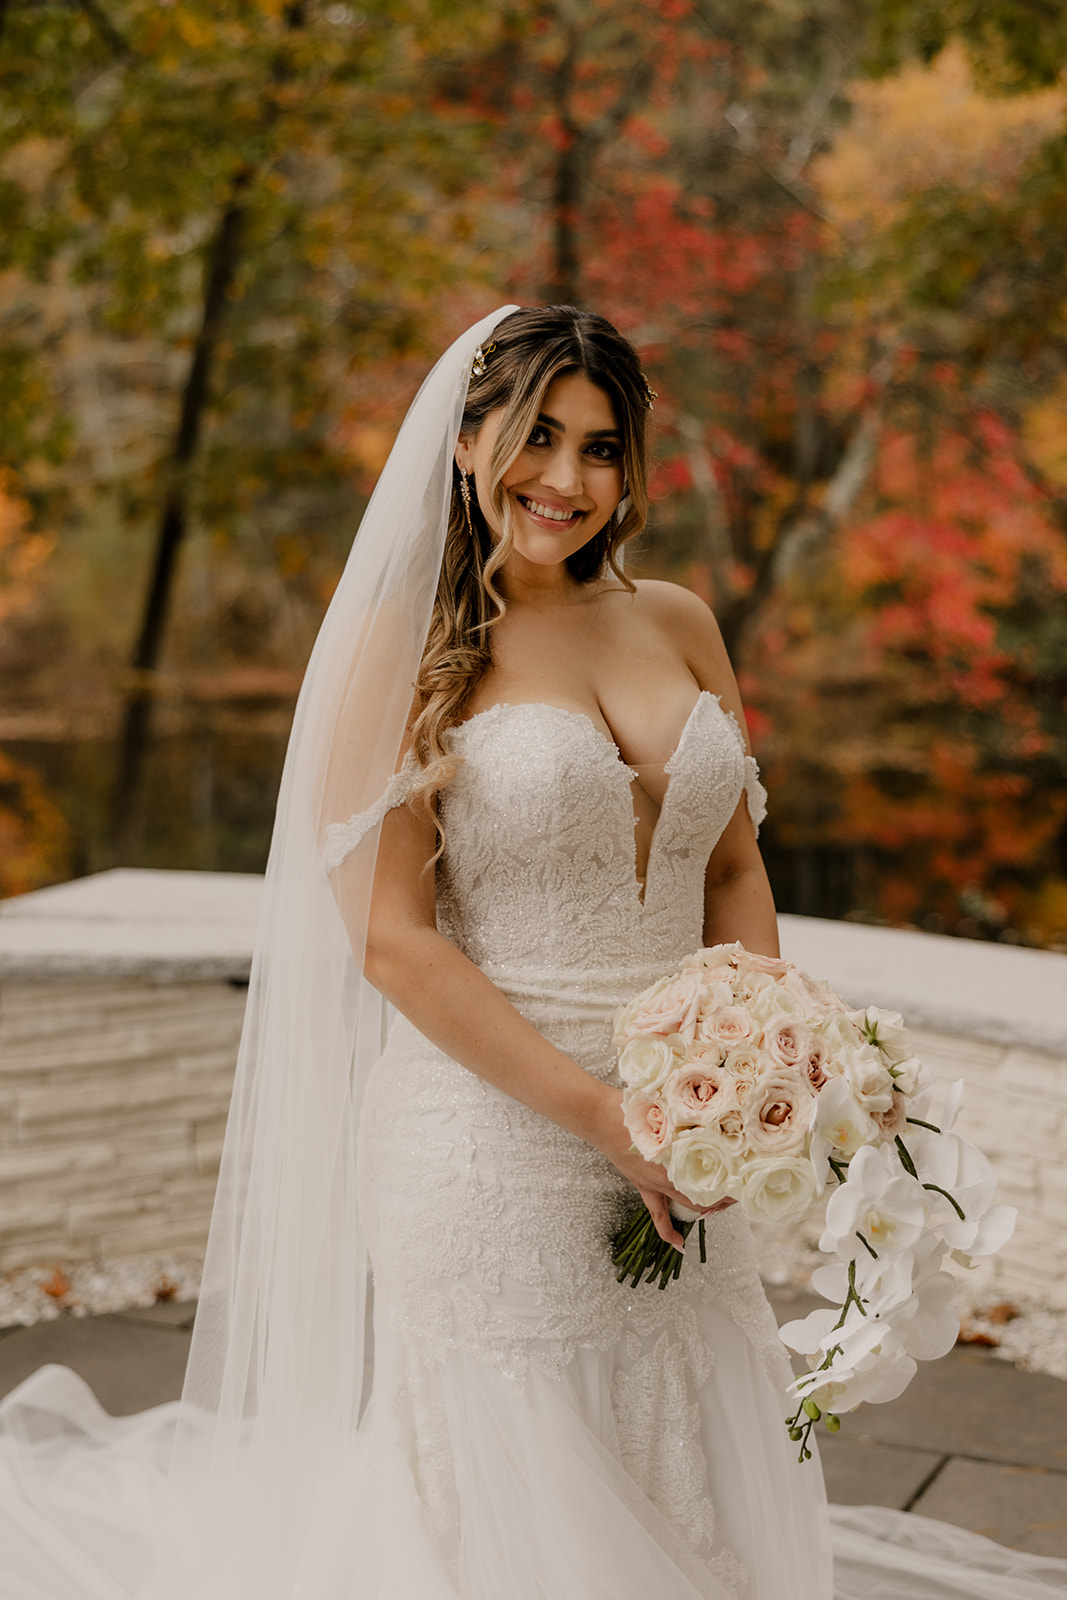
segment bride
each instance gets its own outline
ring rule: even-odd
[[[621,550],[645,522],[648,385],[633,349],[605,319],[570,307],[494,312],[442,356],[411,409],[369,509],[308,669],[287,758],[219,1191],[183,1402],[132,1419],[108,1419],[72,1373],[45,1368],[0,1406],[0,1594],[7,1600],[129,1600],[130,1596],[306,1600],[1006,1600],[1067,1593],[1067,1565],[1007,1551],[955,1529],[875,1508],[827,1513],[817,1461],[799,1465],[783,1424],[789,1370],[757,1274],[746,1220],[727,1204],[707,1218],[708,1263],[692,1258],[668,1289],[620,1287],[610,1264],[611,1237],[643,1199],[662,1238],[682,1248],[668,1205],[685,1199],[629,1146],[611,1043],[613,1009],[700,945],[730,940],[777,954],[774,910],[755,839],[764,804],[734,678],[710,611],[683,589],[626,577]]]

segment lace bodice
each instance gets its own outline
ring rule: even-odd
[[[620,989],[658,976],[702,942],[704,867],[745,790],[753,823],[762,821],[765,797],[753,758],[746,756],[737,723],[712,693],[700,693],[666,768],[668,783],[650,847],[644,892],[636,874],[631,782],[636,776],[611,740],[583,714],[542,702],[498,705],[476,714],[449,732],[451,744],[462,763],[440,800],[445,842],[438,873],[438,922],[444,934],[507,989],[550,994],[583,986],[591,1000],[611,1000]],[[329,831],[326,863],[334,867],[411,787],[417,770],[409,760],[375,808]]]

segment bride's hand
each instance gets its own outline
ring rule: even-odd
[[[637,1189],[650,1214],[659,1237],[679,1250],[684,1247],[684,1238],[678,1231],[669,1209],[670,1201],[704,1216],[723,1210],[735,1203],[732,1199],[726,1199],[711,1207],[698,1207],[671,1183],[664,1166],[645,1160],[633,1147],[630,1134],[621,1115],[622,1093],[605,1085],[606,1092],[596,1135],[590,1140]]]

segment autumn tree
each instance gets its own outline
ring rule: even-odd
[[[114,826],[118,847],[129,846],[147,733],[181,548],[193,520],[207,521],[218,532],[259,519],[268,530],[298,518],[300,541],[312,544],[323,495],[343,484],[345,464],[335,429],[348,365],[418,344],[425,306],[456,264],[468,267],[462,194],[466,133],[457,118],[442,139],[439,109],[428,96],[423,63],[455,37],[456,6],[382,4],[361,9],[267,0],[234,0],[222,6],[185,0],[167,6],[118,0],[111,4],[6,7],[2,50],[4,266],[53,289],[66,284],[85,301],[94,332],[135,353],[134,371],[151,349],[159,373],[152,393],[141,394],[140,437],[118,485],[128,514],[151,533],[152,549],[127,682]],[[11,342],[7,361],[25,365],[24,348]],[[484,24],[472,7],[471,32]]]
[[[851,503],[870,465],[881,399],[891,369],[875,330],[863,371],[849,394],[833,382],[833,340],[816,303],[823,246],[809,167],[848,109],[844,88],[862,53],[869,9],[857,0],[831,0],[798,14],[773,5],[704,5],[698,0],[554,0],[513,22],[477,73],[473,94],[497,127],[500,181],[527,227],[512,277],[520,297],[542,290],[593,304],[629,329],[648,354],[663,394],[657,415],[662,461],[659,488],[672,494],[658,514],[651,564],[713,593],[724,632],[736,650],[775,584],[806,549],[823,541]]]
[[[935,258],[937,245],[900,251],[901,223],[916,224],[931,188],[1005,207],[1064,112],[1063,94],[1052,89],[1009,100],[982,92],[960,52],[946,49],[928,69],[912,66],[883,83],[853,86],[854,120],[817,174],[823,204],[836,223],[839,244],[832,277],[846,315],[876,315],[897,331],[897,375],[874,470],[830,560],[798,581],[761,634],[760,666],[749,685],[767,719],[766,755],[783,780],[777,827],[782,840],[850,880],[851,905],[897,920],[922,920],[929,926],[1062,942],[1067,935],[1067,589],[1062,516],[1064,425],[1039,380],[1046,351],[1028,375],[994,342],[977,358],[986,325],[979,303],[950,317],[914,296],[913,272]]]

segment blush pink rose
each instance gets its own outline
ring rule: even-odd
[[[749,1149],[758,1156],[794,1155],[802,1151],[813,1120],[816,1098],[806,1079],[797,1073],[783,1071],[770,1074],[759,1082],[746,1101],[744,1108],[744,1123]]]
[[[787,1014],[781,1014],[771,1018],[764,1027],[761,1039],[762,1047],[777,1065],[789,1068],[797,1067],[803,1062],[814,1043],[811,1032],[802,1021]]]
[[[766,973],[776,979],[784,977],[792,968],[792,963],[780,958],[775,958],[741,949],[736,958],[737,971],[741,975],[756,972]]]
[[[742,1110],[732,1097],[720,1108],[715,1108],[703,1125],[707,1136],[721,1146],[728,1159],[737,1160],[743,1153],[746,1138]]]
[[[659,1036],[667,1036],[677,1033],[689,1042],[693,1039],[698,1014],[703,975],[701,971],[693,971],[672,979],[663,986],[655,989],[644,999],[639,997],[628,1017],[629,1028],[634,1032]]]
[[[706,1122],[709,1115],[728,1098],[732,1100],[731,1081],[718,1063],[697,1058],[688,1062],[671,1073],[662,1090],[666,1104],[676,1127]]]
[[[761,1075],[770,1068],[770,1062],[754,1044],[748,1041],[728,1051],[723,1064],[724,1070],[730,1075],[734,1086],[734,1094],[739,1103],[743,1103],[748,1097]]]
[[[905,1132],[907,1120],[907,1097],[903,1092],[895,1091],[889,1110],[872,1113],[872,1120],[879,1131],[879,1143],[892,1143],[897,1136]]]
[[[844,1004],[826,983],[812,978],[801,970],[793,967],[783,978],[783,985],[801,1001],[810,1017],[817,1022],[835,1011],[845,1011]]]
[[[801,1066],[812,1088],[817,1092],[828,1081],[827,1066],[827,1050],[825,1045],[820,1039],[813,1039],[803,1060]]]
[[[697,1037],[700,1041],[717,1043],[729,1049],[751,1038],[756,1030],[754,1021],[747,1008],[737,1005],[728,1005],[700,1017],[697,1027]]]
[[[674,1133],[672,1121],[663,1099],[659,1093],[646,1090],[638,1090],[624,1096],[623,1107],[624,1121],[637,1150],[649,1161],[661,1161]]]
[[[733,975],[731,965],[732,958],[739,945],[720,944],[713,947],[706,947],[685,958],[681,965],[680,971],[700,970],[706,976],[713,971],[718,976],[725,973],[727,982],[731,981]]]

